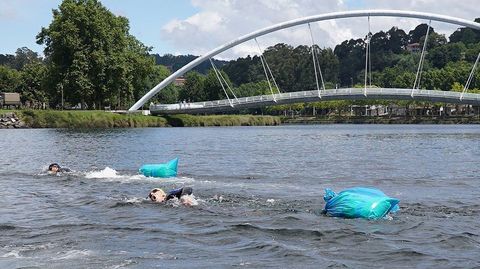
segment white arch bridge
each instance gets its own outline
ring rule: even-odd
[[[222,100],[188,103],[150,105],[151,114],[208,113],[283,104],[346,99],[362,100],[367,99],[412,100],[463,104],[480,105],[480,94],[467,93],[468,88],[474,76],[477,65],[480,59],[479,53],[462,92],[427,90],[420,90],[421,79],[431,21],[437,21],[480,30],[480,24],[463,19],[430,13],[392,10],[361,10],[357,11],[338,12],[306,17],[285,22],[261,29],[240,37],[214,49],[204,55],[197,58],[172,74],[157,85],[131,107],[128,111],[133,111],[142,107],[146,102],[176,79],[201,63],[210,59],[212,66],[227,98]],[[308,23],[312,42],[312,56],[317,90],[281,93],[265,58],[260,49],[260,58],[270,90],[271,94],[267,95],[237,98],[231,88],[211,60],[215,56],[233,47],[250,40],[257,42],[256,38],[276,31]],[[388,88],[371,88],[371,78],[368,86],[368,74],[371,70],[370,51],[370,17],[379,17],[379,16],[412,18],[429,20],[426,36],[419,62],[416,76],[412,89]],[[364,88],[326,89],[318,59],[314,49],[315,42],[311,29],[310,23],[328,20],[354,17],[368,17],[368,32],[366,41],[365,76]]]

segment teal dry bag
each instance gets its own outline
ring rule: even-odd
[[[142,166],[139,170],[140,173],[147,177],[158,177],[162,178],[173,177],[177,176],[178,157],[166,163],[158,164],[146,164]]]
[[[387,197],[382,191],[372,188],[356,187],[354,188],[347,189],[337,194],[330,189],[325,189],[324,201],[326,202],[324,212],[328,216],[348,218],[382,219],[389,213],[394,213],[399,210],[398,199]]]

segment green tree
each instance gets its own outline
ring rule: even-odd
[[[171,72],[168,69],[168,68],[162,65],[157,65],[153,67],[153,72],[150,73],[148,77],[147,89],[141,93],[142,96],[148,91],[169,76]],[[160,91],[152,100],[161,103],[175,103],[179,101],[179,88],[172,83]]]
[[[0,90],[3,92],[17,92],[18,89],[21,83],[21,74],[20,72],[16,70],[6,66],[0,65]]]
[[[357,78],[360,72],[362,72],[365,68],[365,50],[366,44],[363,39],[352,39],[342,42],[341,44],[336,46],[334,52],[337,57],[339,61],[340,68],[339,69],[339,80],[342,86],[352,86],[358,82]]]
[[[274,77],[277,84],[282,90],[287,92],[296,91],[295,66],[296,63],[294,55],[294,50],[292,46],[283,43],[279,43],[274,46],[267,48],[264,53],[264,56],[272,72]],[[265,79],[265,74],[262,78]],[[304,52],[307,49],[303,49]]]
[[[179,93],[180,100],[190,100],[194,102],[199,101],[206,101],[207,99],[205,88],[205,79],[202,75],[195,71],[191,71],[193,72],[188,72],[185,76],[185,83]]]
[[[480,42],[480,32],[479,30],[475,30],[470,28],[463,27],[458,29],[453,33],[449,36],[449,38],[450,42],[454,43],[461,42],[465,44],[472,44]],[[480,18],[476,18],[474,22],[480,23]]]
[[[14,55],[6,54],[0,54],[0,65],[3,65],[14,68],[12,67],[15,65],[13,64],[15,60],[15,56]]]
[[[439,34],[435,32],[430,32],[428,37],[427,48],[425,49],[431,50],[429,49],[435,48],[439,46],[445,45],[447,42],[446,38],[443,34]],[[425,36],[424,36],[420,38],[420,43],[423,44],[425,39]]]
[[[143,91],[147,82],[146,77],[153,69],[154,61],[148,54],[150,48],[145,46],[129,34],[129,21],[124,17],[114,15],[97,0],[64,0],[58,9],[53,10],[53,20],[48,28],[43,28],[37,36],[37,43],[47,45],[44,51],[48,65],[48,79],[52,104],[58,104],[60,91],[64,91],[65,99],[72,104],[80,103],[83,108],[86,104],[90,108],[99,108],[106,104],[121,106],[129,105],[139,93]]]
[[[234,90],[238,98],[239,97],[244,97],[255,96],[271,94],[268,84],[266,80],[263,81],[246,83],[241,85]]]
[[[432,67],[439,68],[443,68],[447,63],[452,62],[457,62],[461,60],[464,56],[466,49],[465,45],[460,42],[458,43],[451,43],[435,47],[429,51],[427,55],[427,59],[432,65]]]
[[[17,70],[21,70],[25,65],[33,63],[38,63],[42,61],[42,59],[37,55],[39,54],[35,52],[26,47],[16,49],[15,57],[13,61],[13,66],[11,66]]]
[[[236,86],[246,83],[255,82],[262,79],[261,76],[263,71],[260,71],[261,67],[260,58],[256,56],[252,57],[249,56],[231,61],[221,69],[228,74],[232,81]]]
[[[402,53],[405,47],[408,43],[408,37],[404,30],[400,29],[397,27],[392,27],[387,33],[388,39],[387,46],[389,51],[398,54]]]
[[[225,94],[221,84],[212,68],[205,77],[204,81],[204,85],[205,99],[200,101],[225,99],[228,97]],[[226,81],[228,85],[232,88],[232,84],[228,76],[224,71],[220,71],[221,75]],[[227,86],[222,79],[223,86],[228,95],[230,99],[234,98]]]
[[[415,28],[416,29],[411,30],[408,35],[408,43],[412,44],[413,43],[421,43],[422,36],[423,37],[425,37],[428,27],[428,25],[424,23],[419,25]],[[430,26],[429,35],[435,33],[434,28]]]
[[[32,103],[48,103],[47,94],[44,87],[45,82],[45,78],[47,69],[45,65],[39,62],[34,62],[25,65],[21,72],[21,82],[19,86],[19,91],[21,94],[22,102],[28,101]]]

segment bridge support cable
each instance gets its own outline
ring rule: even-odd
[[[227,81],[222,74],[218,69],[214,63],[214,62],[211,57],[210,60],[210,61],[215,72],[218,74],[217,77],[218,79],[218,75],[221,78],[231,93],[234,97],[238,104],[238,99],[229,83]]]
[[[312,43],[312,47],[311,49],[313,62],[315,75],[316,84],[319,98],[321,98],[321,94],[317,72],[317,65],[318,67],[318,68],[322,84],[322,89],[325,90],[325,85],[321,69],[319,61],[318,56],[315,52],[315,43],[310,23],[308,23],[309,30],[311,38]]]
[[[223,78],[224,77],[220,75],[222,74],[217,70],[215,65],[214,64],[212,59],[210,57],[209,59],[211,64],[218,80],[219,80],[221,86],[226,96],[231,107],[235,107],[234,106],[226,90],[221,78]],[[229,87],[227,82],[225,80],[225,82],[227,85],[227,87]],[[238,99],[237,100],[238,102]]]
[[[278,92],[279,94],[280,92],[279,88],[276,82],[269,66],[266,60],[263,55],[263,51],[262,51],[260,46],[256,38],[254,39],[256,43],[260,53],[260,59],[262,64],[263,70],[264,70],[268,85],[271,92],[272,96],[274,102],[277,102],[275,95],[273,91],[272,82],[271,84],[270,78],[271,76],[272,81]],[[268,74],[267,72],[268,69]],[[270,77],[269,75],[270,73]]]
[[[217,70],[218,73],[227,86],[227,87],[231,93],[234,97],[238,104],[238,101],[239,103],[238,99],[229,83],[226,80],[220,71]]]
[[[366,52],[365,63],[364,90],[364,96],[367,96],[367,79],[369,71],[369,67],[370,69],[370,81],[369,85],[371,88],[371,67],[370,48],[371,35],[370,24],[370,16],[368,16],[368,32],[366,40]]]
[[[431,25],[431,20],[429,20],[429,23],[427,29],[421,55],[419,63],[417,70],[415,81],[412,89],[411,96],[413,99],[415,89],[419,89],[420,87],[421,77],[421,73],[422,73],[425,56],[429,33]]]
[[[372,71],[371,50],[371,41],[372,35],[370,27],[370,17],[368,17],[368,29],[370,37],[369,42],[368,52],[369,56],[368,58],[369,64],[369,83],[370,89],[372,86]]]
[[[460,100],[462,100],[469,87],[474,76],[475,71],[477,66],[480,59],[480,53],[479,53],[474,64],[471,72],[468,78],[461,95],[460,98]]]

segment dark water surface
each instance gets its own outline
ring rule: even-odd
[[[321,125],[307,126],[206,128],[164,128],[79,131],[46,129],[40,130],[0,130],[0,268],[339,268],[480,268],[480,125]],[[324,188],[329,187],[336,191],[353,186],[373,186],[400,200],[400,212],[391,220],[372,221],[331,218],[322,215]],[[191,185],[200,205],[193,207],[153,204],[145,199],[150,189],[157,187],[167,189]],[[136,174],[141,164],[164,162],[179,156],[179,177],[171,179],[150,179]],[[43,171],[50,162],[58,162],[76,171],[72,175],[50,176]]]

